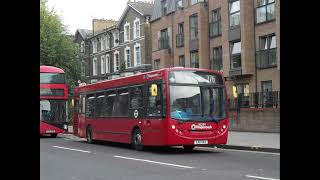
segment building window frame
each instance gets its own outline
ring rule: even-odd
[[[134,46],[134,66],[142,65],[141,64],[141,47],[140,43],[136,43]],[[137,53],[137,49],[138,47],[139,51]]]
[[[185,67],[185,55],[180,55],[178,58],[179,62],[179,66],[184,67]]]
[[[98,66],[97,68],[98,64],[97,61],[97,57],[95,57],[94,56],[93,61],[92,65],[93,63],[92,69],[93,67],[92,75],[95,76],[97,75]]]
[[[176,10],[180,10],[184,9],[184,0],[176,0]]]
[[[223,59],[222,59],[223,57],[222,46],[216,46],[218,47],[213,47],[212,52],[213,57],[211,63],[211,68],[218,71],[222,71],[223,69]]]
[[[161,16],[166,16],[168,12],[168,1],[166,0],[161,0]]]
[[[241,23],[240,20],[241,22],[241,16],[240,18],[241,14],[240,13],[241,9],[240,4],[240,0],[229,0],[229,4],[228,2],[229,8],[229,28],[232,29],[239,28]],[[231,13],[233,3],[235,3],[238,2],[239,4],[239,9],[232,12]],[[237,16],[236,15],[239,17],[238,24],[233,25],[231,24],[232,22],[233,16]]]
[[[211,11],[211,15],[210,32],[210,37],[212,38],[217,37],[222,35],[221,28],[222,30],[221,17],[221,8],[218,8]],[[217,32],[216,34],[214,33],[215,27],[217,28]],[[215,17],[215,13],[217,14]]]
[[[134,23],[134,39],[136,39],[140,37],[140,20],[137,16],[136,19],[135,18],[133,25]]]
[[[128,22],[127,21],[124,25],[124,42],[129,42],[130,40],[130,23]]]
[[[154,66],[154,70],[156,70],[160,69],[160,59],[155,59],[153,63],[154,64],[153,68]]]
[[[268,68],[272,68],[277,66],[277,48],[276,37],[275,33],[272,33],[267,35],[261,36],[259,38],[259,50],[257,53],[257,67],[260,69]]]
[[[119,52],[117,49],[114,53],[114,72],[116,72],[120,70],[120,61]]]
[[[110,73],[110,55],[108,54],[106,54],[106,59],[105,57],[106,65],[106,73]]]
[[[276,9],[275,8],[275,0],[257,0],[257,7],[255,9],[255,22],[257,25],[260,24],[266,23],[272,21],[274,21],[276,17],[275,14]],[[260,16],[258,14],[260,9],[262,10],[266,10],[263,12],[265,13],[264,16],[265,20],[258,21],[258,19],[259,17],[263,17],[263,15]],[[268,15],[268,11],[269,12],[272,10],[267,8],[272,7],[273,7],[273,17],[270,18]]]
[[[113,37],[114,47],[119,45],[119,33],[120,32],[116,31],[114,32],[113,33]]]
[[[178,23],[178,32],[176,36],[176,47],[184,47],[184,22],[180,22],[182,23]]]
[[[96,53],[97,51],[97,39],[93,39],[92,42],[93,49],[93,53]]]
[[[241,60],[242,61],[241,57],[242,51],[241,44],[241,40],[237,40],[237,41],[230,42],[230,69],[234,70],[241,69],[242,65],[242,64]],[[240,52],[236,51],[237,52],[233,52],[235,46],[233,46],[237,43],[240,43]],[[234,60],[238,60],[241,62],[237,63],[240,65],[236,67],[234,67],[235,62],[234,64]],[[237,47],[239,46],[238,44]]]
[[[196,40],[198,40],[198,15],[196,12],[194,15],[193,13],[190,17],[189,15],[189,21],[190,35],[190,39],[191,41]],[[192,23],[192,19],[194,19],[194,23]],[[194,30],[194,34],[193,32]]]
[[[101,74],[105,74],[106,72],[106,65],[105,67],[106,63],[105,56],[103,55],[100,57],[101,61],[100,60],[101,68]]]
[[[191,51],[190,54],[190,67],[195,68],[199,68],[200,67],[199,64],[199,51],[197,50],[193,51]],[[197,56],[193,56],[193,54],[197,55]],[[192,58],[194,57],[195,59]]]
[[[124,50],[125,54],[124,52],[125,56],[125,67],[127,68],[131,67],[131,57],[130,52],[131,54],[130,50],[131,51],[129,46],[127,46]]]

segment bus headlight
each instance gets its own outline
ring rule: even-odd
[[[223,125],[223,129],[227,128],[226,127],[226,125]]]
[[[172,125],[172,129],[175,129],[175,125]]]

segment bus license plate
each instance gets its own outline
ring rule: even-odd
[[[195,139],[194,144],[208,144],[208,140],[196,140]]]
[[[46,130],[46,133],[55,133],[55,130]]]

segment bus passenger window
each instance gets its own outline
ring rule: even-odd
[[[138,109],[142,107],[143,105],[143,86],[140,86],[136,87],[132,87],[130,90],[130,109]]]
[[[161,84],[157,84],[157,96],[152,96],[152,92],[148,91],[148,107],[147,112],[148,116],[161,116],[162,102],[161,103],[162,96],[161,89]],[[149,89],[150,89],[152,84],[150,84],[148,88]]]

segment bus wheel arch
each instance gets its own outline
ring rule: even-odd
[[[142,136],[140,128],[137,126],[136,126],[132,129],[131,136],[131,147],[134,149],[139,151],[143,150],[144,146],[143,148],[142,141]]]

